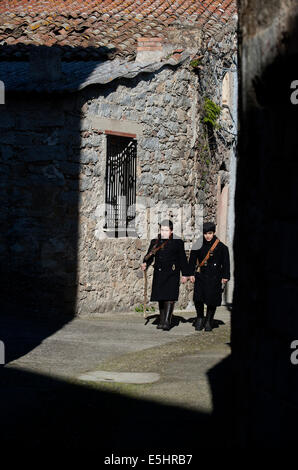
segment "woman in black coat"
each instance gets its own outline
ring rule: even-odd
[[[154,271],[150,301],[159,301],[160,320],[157,328],[165,330],[169,330],[175,301],[177,301],[179,296],[180,270],[182,273],[182,283],[187,282],[188,270],[188,264],[184,248],[184,242],[178,237],[173,235],[173,223],[168,220],[163,220],[160,225],[160,233],[156,239],[151,240],[150,246],[141,266],[142,270],[147,269],[155,257]]]
[[[203,246],[199,249],[192,249],[190,254],[189,263],[189,271],[191,275],[190,279],[194,284],[194,301],[197,314],[197,318],[195,326],[196,330],[201,330],[205,327],[205,331],[212,331],[212,322],[216,311],[216,307],[221,305],[223,287],[230,278],[230,269],[229,252],[228,247],[218,240],[215,234],[215,224],[208,222],[203,225]],[[204,304],[208,305],[206,319],[204,317]],[[209,251],[209,259],[203,262]],[[217,244],[213,251],[211,249],[216,241]],[[200,263],[202,266],[197,267]]]

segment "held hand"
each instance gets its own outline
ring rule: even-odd
[[[144,271],[146,270],[147,266],[147,264],[146,263],[142,263],[141,266],[141,270]]]
[[[222,283],[227,283],[228,281],[228,279],[222,279]]]
[[[181,281],[183,284],[187,282],[188,278],[189,277],[183,276],[182,275]]]
[[[193,284],[195,281],[195,276],[190,276],[190,280]]]

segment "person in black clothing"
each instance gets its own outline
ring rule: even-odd
[[[158,301],[160,314],[159,323],[157,328],[165,330],[169,330],[171,326],[171,320],[175,302],[179,298],[180,270],[182,273],[181,283],[187,282],[188,270],[188,264],[184,247],[184,243],[182,239],[173,234],[173,223],[169,220],[163,220],[160,225],[160,232],[157,238],[151,240],[148,251],[143,260],[141,267],[142,271],[146,270],[155,257],[154,271],[150,301]]]
[[[197,318],[195,324],[196,331],[202,330],[205,326],[205,331],[212,331],[212,324],[216,309],[216,307],[221,305],[223,288],[230,278],[230,264],[228,247],[218,240],[215,234],[215,223],[208,222],[203,224],[203,244],[200,249],[192,249],[190,254],[189,263],[190,280],[194,283],[194,301],[197,314]],[[204,304],[207,304],[207,311],[206,318],[204,318]],[[206,260],[206,258],[209,251],[209,256]],[[216,241],[217,245],[213,246]]]

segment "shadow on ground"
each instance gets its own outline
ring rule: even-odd
[[[51,319],[47,318],[43,319],[40,318],[33,321],[28,321],[28,318],[22,318],[14,313],[9,316],[0,316],[0,340],[5,344],[5,365],[25,355],[42,343],[42,341],[55,333],[59,330],[73,318],[61,316]]]
[[[98,457],[114,453],[126,455],[133,451],[140,455],[144,452],[159,453],[170,452],[176,454],[185,452],[196,455],[202,447],[213,447],[215,441],[217,447],[224,448],[231,447],[232,438],[228,420],[221,415],[213,415],[176,406],[168,406],[152,401],[133,398],[83,382],[62,380],[55,377],[31,372],[9,365],[10,362],[26,354],[57,330],[57,323],[46,319],[35,323],[12,316],[0,318],[1,337],[6,347],[5,367],[0,367],[0,412],[2,428],[1,443],[7,449],[23,449],[35,451],[52,448],[56,450],[85,452],[95,449]],[[227,392],[228,373],[220,373],[220,381],[216,372],[211,379],[214,396],[223,398]],[[191,320],[176,315],[175,320],[186,322]],[[227,403],[224,410],[229,413],[229,407]],[[61,318],[61,328],[66,321]],[[152,321],[157,316],[150,316]]]
[[[191,323],[193,327],[194,325],[195,327],[195,322],[197,317],[185,318],[182,316],[177,315],[173,315],[172,317],[171,326],[170,330],[171,329],[178,326],[183,323]],[[152,324],[157,326],[159,322],[159,314],[156,314],[152,315],[148,315],[145,320],[145,325],[147,325],[148,324],[151,319],[152,321],[153,319]],[[214,319],[213,322],[213,329],[215,329],[222,325],[226,324],[221,320]]]
[[[11,446],[16,449],[37,450],[44,448],[71,450],[87,450],[96,449],[98,455],[104,456],[110,452],[118,453],[135,450],[139,452],[152,451],[171,451],[175,453],[187,452],[195,454],[200,441],[200,447],[210,445],[210,432],[217,442],[217,446],[227,447],[230,443],[230,434],[228,430],[222,435],[217,435],[218,425],[215,417],[202,413],[171,406],[164,406],[153,402],[129,398],[113,392],[107,392],[41,375],[8,367],[0,369],[1,397],[0,404],[2,429],[6,429],[1,438],[1,443],[7,448]]]

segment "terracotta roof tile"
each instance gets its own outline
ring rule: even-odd
[[[131,56],[135,53],[137,38],[145,34],[152,37],[162,34],[165,38],[174,25],[185,24],[201,28],[205,32],[213,35],[221,30],[223,25],[237,12],[235,0],[124,0],[53,0],[49,1],[41,0],[1,0],[0,5],[0,46],[17,44],[20,49],[21,37],[24,44],[35,43],[49,45],[58,44],[68,45],[73,48],[93,46],[97,48],[104,44],[114,43],[115,54]],[[5,47],[1,47],[0,55],[5,56]]]

